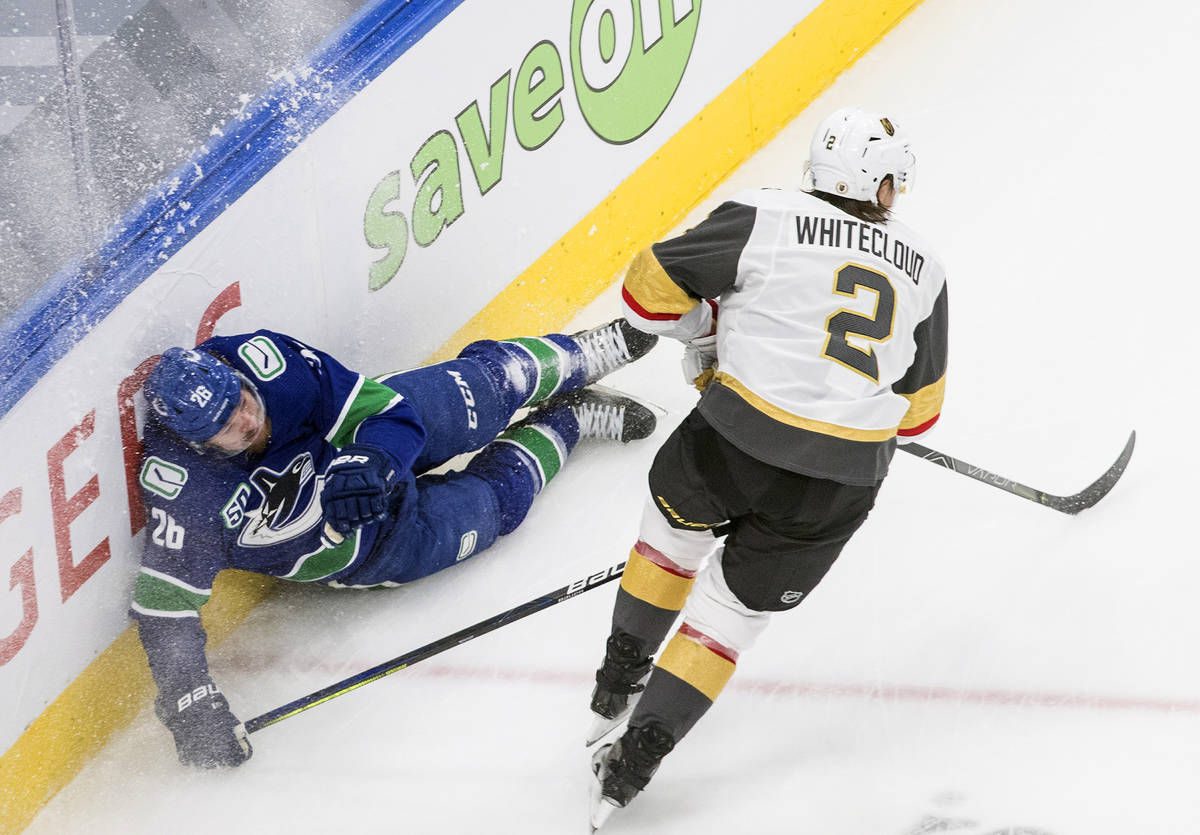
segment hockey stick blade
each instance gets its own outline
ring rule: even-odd
[[[900,445],[900,449],[911,454],[982,482],[1067,514],[1074,515],[1093,506],[1109,493],[1126,469],[1133,452],[1137,431],[1131,431],[1124,448],[1112,466],[1094,482],[1080,492],[1067,496],[1049,494],[970,464],[946,454],[916,443]]]
[[[313,707],[411,666],[421,661],[532,614],[591,590],[620,577],[626,565],[622,563],[590,575],[416,649],[288,703],[245,722],[246,733],[253,733]]]

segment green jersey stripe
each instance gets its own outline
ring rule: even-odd
[[[211,596],[212,588],[203,588],[194,586],[183,581],[173,576],[142,565],[140,572],[149,576],[177,586],[189,593],[205,597]]]
[[[391,395],[391,399],[386,402],[383,407],[370,414],[381,414],[389,410],[404,399],[404,396],[385,386],[383,388]],[[360,420],[355,427],[352,440],[357,442],[357,433],[362,424]],[[373,384],[373,381],[368,381],[368,384]],[[370,416],[366,415],[363,419]]]
[[[341,447],[354,441],[359,426],[366,418],[385,412],[403,399],[395,390],[373,380],[360,377],[359,381],[345,404],[337,422],[327,435],[325,439],[335,446]]]
[[[283,579],[299,582],[311,582],[326,578],[342,570],[352,563],[358,557],[359,536],[356,530],[339,544],[333,547],[324,547],[303,556],[297,561],[292,570]]]
[[[343,404],[337,419],[325,437],[326,442],[334,443],[334,437],[341,432],[354,402],[366,379],[360,374],[352,390]]]
[[[136,579],[133,598],[135,610],[143,613],[164,616],[184,616],[198,612],[211,595],[211,590],[204,592],[160,573],[143,570]]]

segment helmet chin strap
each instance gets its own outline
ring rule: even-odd
[[[811,192],[815,190],[815,178],[813,174],[810,160],[805,160],[802,169],[802,175],[800,189],[806,192]]]

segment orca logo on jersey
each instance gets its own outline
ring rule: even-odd
[[[781,602],[786,605],[791,605],[797,603],[803,596],[803,592],[789,590],[784,592],[781,596]]]
[[[306,452],[294,458],[280,473],[261,466],[251,474],[249,481],[262,497],[259,507],[245,513],[246,522],[238,535],[238,544],[244,547],[268,546],[294,538],[312,529],[323,518],[319,495],[323,479],[317,476],[311,454]]]

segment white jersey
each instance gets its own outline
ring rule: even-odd
[[[897,220],[881,224],[864,223],[811,193],[769,190],[742,191],[693,230],[644,251],[629,270],[623,292],[627,318],[642,329],[687,340],[711,330],[714,308],[699,299],[716,299],[717,372],[700,403],[701,413],[717,430],[745,452],[783,468],[853,484],[877,483],[885,474],[897,436],[916,435],[928,429],[940,414],[946,362],[947,308],[945,271],[928,244]]]

